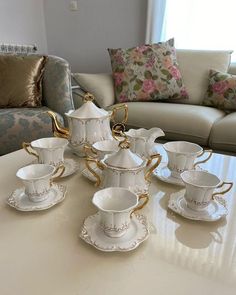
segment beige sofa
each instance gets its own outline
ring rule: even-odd
[[[222,110],[201,105],[208,85],[208,74],[210,69],[236,74],[236,64],[230,64],[230,51],[217,51],[177,50],[177,56],[184,83],[191,98],[187,101],[165,102],[128,102],[129,112],[128,126],[138,128],[140,127],[149,128],[156,126],[161,128],[166,133],[164,140],[185,140],[197,143],[203,146],[208,146],[217,151],[230,152],[236,152],[236,112],[227,114]],[[115,99],[113,86],[113,82],[111,74],[92,74],[76,73],[75,77],[79,84],[84,88],[95,95],[99,106],[105,108],[112,108],[115,104]],[[76,107],[80,106],[81,102],[77,97],[74,97]]]

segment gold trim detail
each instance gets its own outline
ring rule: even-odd
[[[217,188],[221,188],[225,185],[229,185],[229,187],[221,192],[217,192],[212,194],[212,198],[213,200],[215,196],[218,195],[222,195],[230,191],[233,186],[233,182],[224,182],[224,180],[221,184],[216,187]]]
[[[30,143],[23,142],[22,145],[23,149],[29,154],[35,156],[38,160],[39,162],[39,156],[36,152],[35,150],[34,152],[34,150]],[[31,152],[29,149],[30,147],[32,150]]]
[[[125,124],[127,122],[128,118],[128,108],[127,104],[121,104],[121,105],[114,107],[111,115],[111,120],[114,124],[116,122],[115,119],[115,117],[117,113],[119,110],[123,110],[124,112],[124,117],[122,121],[120,122],[123,124]]]
[[[94,95],[90,93],[86,93],[84,96],[83,100],[85,101],[83,102],[94,101],[95,99]]]
[[[97,159],[92,158],[88,157],[87,157],[85,163],[85,164],[87,168],[92,174],[96,179],[95,187],[96,186],[100,186],[100,185],[102,181],[100,175],[97,174],[90,165],[91,161],[92,162],[96,163],[97,167],[101,170],[102,170],[106,167]]]
[[[211,158],[213,151],[210,149],[206,149],[208,150],[204,150],[196,157],[198,158],[202,156],[207,152],[209,152],[209,154],[207,158],[203,160],[199,161],[195,163],[194,164],[193,168],[194,168],[198,165],[206,162]]]
[[[143,203],[139,205],[135,208],[134,208],[130,214],[130,217],[132,217],[132,214],[137,211],[140,210],[145,207],[149,200],[149,196],[147,192],[146,194],[142,194],[138,196],[139,201],[143,199],[145,199]]]
[[[67,139],[69,138],[69,129],[62,127],[60,125],[57,119],[57,117],[55,113],[51,111],[47,111],[46,113],[51,117],[52,121],[52,127],[53,133],[55,137],[59,137]]]
[[[147,170],[145,174],[145,180],[150,183],[151,182],[150,177],[153,172],[159,165],[161,163],[162,157],[160,154],[154,154],[156,155],[151,155],[149,160],[147,162],[146,167],[147,167],[151,164],[154,159],[157,159],[156,163]]]
[[[59,180],[61,176],[62,176],[65,171],[65,166],[63,165],[58,165],[60,166],[56,167],[52,175],[52,176],[51,180],[50,178],[50,184],[52,187],[53,181]],[[55,177],[53,177],[54,176],[59,172],[60,171],[59,175]]]

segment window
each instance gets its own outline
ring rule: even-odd
[[[198,49],[225,50],[234,50],[232,57],[232,61],[236,61],[236,45],[235,22],[236,0],[154,0],[150,0],[148,10],[147,42],[154,42],[163,41],[173,37],[175,38],[175,48]]]

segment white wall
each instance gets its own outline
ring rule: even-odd
[[[0,43],[8,43],[31,44],[37,44],[39,52],[46,53],[47,51],[47,47],[45,27],[44,11],[43,6],[44,5],[43,0],[0,0]]]
[[[106,48],[129,47],[138,45],[145,42],[146,15],[146,0],[78,0],[78,11],[69,11],[69,4],[70,0],[44,0],[48,50],[50,54],[54,54],[63,57],[69,61],[74,72],[101,72],[110,71],[110,60]]]

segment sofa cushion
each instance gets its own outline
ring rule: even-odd
[[[105,108],[115,103],[115,97],[113,81],[112,75],[108,73],[89,74],[83,73],[75,73],[73,75],[75,79],[82,88],[91,93],[95,96],[95,99],[97,103],[100,107]]]
[[[210,141],[209,139],[210,146],[214,149],[228,151],[233,152],[231,151],[236,152],[236,137],[235,133],[236,119],[236,112],[229,114],[214,123],[210,136]]]
[[[209,82],[207,91],[205,97],[203,101],[203,105],[210,106],[225,110],[232,111],[236,111],[236,75],[233,75],[226,73],[219,72],[214,70],[210,70],[209,77]]]
[[[42,79],[45,65],[47,58],[44,56],[32,55],[28,56],[8,55],[0,55],[0,107],[10,108],[11,107],[36,107],[41,106],[42,94]]]
[[[127,103],[129,110],[129,115],[127,125],[133,127],[142,128],[140,127],[150,128],[155,126],[161,128],[166,133],[165,139],[169,140],[185,140],[197,143],[203,145],[207,145],[212,125],[226,114],[220,110],[208,107],[183,104],[154,102],[145,103],[139,102],[133,102],[131,103]],[[117,120],[121,119],[119,116]]]
[[[118,102],[135,101],[148,101],[165,100],[171,98],[173,99],[188,98],[186,90],[183,84],[181,75],[176,58],[176,51],[172,44],[174,40],[170,40],[166,42],[140,46],[126,49],[108,49],[110,55],[113,75],[116,99]]]
[[[208,85],[208,80],[209,70],[212,69],[222,72],[227,72],[229,67],[230,59],[232,51],[223,51],[201,50],[182,50],[180,49],[176,51],[177,53],[177,60],[179,65],[180,71],[182,75],[183,81],[189,95],[189,100],[179,101],[180,102],[190,104],[202,104],[203,99]]]
[[[53,136],[51,119],[45,112],[50,109],[46,107],[39,108],[20,108],[0,109],[0,155],[2,155],[22,148],[22,141],[32,142],[31,141],[39,138]],[[64,122],[60,115],[56,114],[60,122]]]

